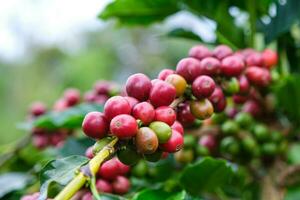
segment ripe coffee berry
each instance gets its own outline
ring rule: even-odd
[[[69,107],[67,101],[64,99],[60,99],[56,101],[53,107],[53,111],[60,112],[65,110]]]
[[[138,130],[138,125],[135,118],[134,118],[130,115],[125,114],[121,114],[113,118],[110,123],[110,132],[114,135],[121,139],[131,138],[131,137],[135,136]]]
[[[104,106],[104,113],[106,117],[109,121],[116,116],[122,114],[129,114],[131,113],[131,109],[130,105],[127,100],[123,97],[119,96],[114,96],[107,100],[107,101]]]
[[[159,143],[164,143],[168,141],[171,136],[172,132],[171,127],[167,124],[163,122],[157,121],[153,122],[149,125],[149,126],[155,133],[159,141]]]
[[[130,166],[124,164],[117,158],[115,158],[118,164],[119,169],[119,173],[120,175],[124,175],[128,173],[130,170]]]
[[[70,88],[72,89],[67,89],[64,93],[64,98],[66,101],[68,105],[68,106],[72,106],[78,103],[79,103],[80,99],[80,93],[78,89]]]
[[[180,133],[175,130],[172,130],[172,133],[170,138],[166,143],[162,144],[160,144],[161,148],[165,151],[171,153],[173,153],[179,151],[183,146],[183,141],[184,143],[183,137]]]
[[[176,118],[176,114],[174,110],[170,107],[166,106],[162,106],[155,109],[155,121],[159,121],[164,122],[171,126],[175,122]]]
[[[132,110],[134,106],[140,102],[136,99],[132,97],[127,96],[123,97],[127,100]]]
[[[220,45],[216,47],[213,51],[213,56],[220,60],[224,59],[224,58],[229,56],[233,54],[233,52],[231,48],[225,45]]]
[[[91,112],[86,115],[83,121],[82,125],[82,129],[85,134],[90,137],[95,138],[103,138],[106,134],[108,130],[108,122],[106,118],[101,112],[98,112],[94,111],[96,112]]]
[[[186,81],[182,76],[176,74],[172,74],[168,76],[165,81],[169,83],[175,87],[176,91],[176,96],[178,97],[183,95],[185,91],[187,86],[187,82]]]
[[[235,104],[242,104],[246,102],[249,98],[248,96],[238,95],[233,95],[233,100]]]
[[[88,192],[86,193],[82,196],[81,200],[93,200],[93,196],[92,193]]]
[[[261,107],[259,103],[254,100],[249,100],[245,103],[244,104],[242,108],[242,111],[250,114],[255,117],[259,116],[261,113]]]
[[[213,103],[214,108],[214,112],[218,113],[224,111],[227,105],[227,102],[225,97],[223,97],[218,103],[214,104]]]
[[[151,91],[150,92],[150,97],[149,97],[151,104],[155,107],[163,106],[167,106],[171,104],[174,100],[176,96],[176,89],[170,84],[164,81],[158,80],[153,84]]]
[[[278,58],[277,53],[270,49],[266,49],[262,52],[262,56],[263,64],[264,66],[269,69],[273,67],[273,66],[277,64]]]
[[[216,105],[224,98],[224,94],[221,88],[220,87],[216,87],[215,89],[209,98],[210,102],[214,105]]]
[[[112,183],[113,191],[117,194],[124,194],[128,192],[130,188],[131,187],[130,182],[126,177],[122,176],[117,176],[115,180]]]
[[[215,89],[215,83],[213,79],[208,76],[204,75],[197,77],[194,81],[192,85],[192,92],[195,97],[199,99],[205,98],[210,96],[213,92]]]
[[[239,85],[239,94],[248,94],[250,90],[250,84],[246,76],[245,75],[241,75],[238,79]]]
[[[103,178],[107,180],[112,180],[116,178],[119,174],[119,167],[118,163],[115,158],[113,158],[103,163],[100,168],[98,174]]]
[[[213,76],[219,74],[220,70],[221,64],[219,60],[213,57],[208,57],[201,60],[200,65],[201,71],[201,75],[206,75]]]
[[[212,54],[208,48],[202,45],[199,45],[192,47],[189,52],[188,54],[190,58],[191,57],[201,60],[207,57],[213,56],[212,55]]]
[[[155,152],[157,150],[158,146],[159,143],[158,138],[153,130],[147,127],[143,127],[139,129],[138,132],[136,136],[136,144],[138,152],[142,154],[151,154]]]
[[[197,118],[203,120],[208,118],[212,115],[214,110],[213,107],[213,106],[209,100],[205,99],[203,100],[195,101],[191,101],[190,104],[190,109],[192,114]]]
[[[246,57],[245,62],[246,60],[246,65],[249,66],[261,66],[263,65],[263,61],[262,56],[260,53],[256,52],[250,54]]]
[[[113,192],[113,189],[111,184],[107,181],[103,179],[98,179],[96,182],[96,187],[98,192],[111,193]]]
[[[128,95],[137,99],[140,101],[144,101],[148,99],[150,91],[152,86],[151,81],[147,76],[141,73],[131,75],[127,80],[126,85],[126,91]]]
[[[87,149],[85,152],[85,156],[89,158],[90,159],[94,157],[93,152],[93,147],[92,146],[88,148]]]
[[[141,120],[144,125],[147,125],[153,121],[155,116],[155,110],[153,106],[150,103],[146,102],[142,102],[135,105],[132,111],[132,115],[137,119]]]
[[[198,143],[203,146],[207,148],[210,152],[214,151],[214,150],[217,146],[217,142],[215,136],[211,134],[208,134],[203,136],[199,139]]]
[[[201,75],[201,72],[200,61],[196,59],[192,58],[185,58],[180,60],[176,67],[176,73],[182,76],[187,82],[191,83],[194,79],[200,75]]]
[[[177,119],[182,125],[187,127],[193,125],[193,124],[195,121],[195,116],[191,113],[189,103],[185,102],[186,103],[183,103],[178,106],[177,115]]]
[[[250,67],[248,67],[246,71],[246,75],[249,81],[254,84],[258,86],[264,87],[268,85],[271,81],[271,75],[269,71],[267,69],[254,66]]]
[[[46,110],[46,106],[41,102],[36,102],[32,104],[30,108],[30,113],[31,115],[37,117],[35,116],[39,116],[45,114]]]
[[[184,133],[184,129],[182,125],[179,121],[175,121],[171,127],[173,129],[177,131],[183,135]]]
[[[225,75],[226,76],[237,76],[241,74],[244,69],[245,66],[243,60],[239,59],[241,58],[237,56],[229,56],[225,58],[224,58],[221,63],[221,73]]]
[[[165,80],[169,75],[174,74],[175,74],[175,71],[171,69],[163,69],[160,73],[159,72],[158,79],[163,80]]]

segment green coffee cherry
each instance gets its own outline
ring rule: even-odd
[[[264,143],[261,147],[262,154],[266,155],[271,156],[275,155],[277,152],[277,147],[275,143]]]
[[[257,148],[257,144],[254,138],[250,136],[248,136],[242,139],[242,143],[243,147],[245,150],[246,151],[250,153],[252,153],[255,151],[253,150]]]
[[[198,156],[206,156],[210,155],[210,153],[209,149],[201,145],[198,145],[196,148],[196,152]]]
[[[140,155],[137,152],[137,151],[127,146],[124,146],[119,149],[121,150],[118,150],[117,155],[119,160],[123,163],[127,165],[133,165],[137,163],[140,159]]]
[[[196,144],[196,140],[194,136],[193,135],[189,135],[187,134],[185,135],[184,136],[184,148],[186,149],[190,148],[194,148]]]
[[[153,122],[149,125],[149,126],[156,134],[158,138],[160,144],[161,143],[166,143],[169,139],[171,136],[172,132],[171,127],[167,124],[163,122],[157,121]]]
[[[157,150],[157,151],[151,154],[144,154],[144,157],[147,161],[152,162],[156,162],[160,160],[162,156],[163,151],[159,150]]]
[[[239,83],[237,79],[237,78],[234,77],[232,78],[228,81],[223,83],[222,87],[223,87],[225,94],[231,95],[234,94],[238,93],[240,89],[239,87]]]
[[[254,136],[258,139],[257,140],[261,142],[264,141],[268,140],[269,136],[270,138],[270,134],[268,128],[268,127],[262,124],[258,124],[254,126],[253,131]]]
[[[211,118],[212,122],[215,124],[220,124],[224,122],[227,118],[226,114],[223,112],[219,113],[214,113]]]
[[[192,162],[194,158],[194,154],[193,150],[189,149],[183,149],[179,151],[174,154],[175,160],[180,163],[184,164]]]
[[[237,123],[235,121],[231,120],[227,120],[226,122],[222,124],[221,129],[224,134],[229,135],[233,135],[239,132],[239,127]]]
[[[148,168],[147,163],[143,160],[141,160],[132,168],[131,173],[135,176],[140,177],[144,177],[148,172]]]
[[[233,137],[229,136],[231,137],[226,137],[222,139],[220,146],[221,152],[225,155],[229,155],[227,154],[231,155],[229,156],[236,155],[238,154],[240,149],[238,141]]]
[[[234,122],[237,122],[239,126],[243,128],[247,128],[251,126],[253,122],[253,120],[252,116],[248,113],[244,112],[241,112],[236,115],[234,120],[236,121]]]
[[[281,132],[277,131],[272,131],[271,134],[271,140],[276,143],[277,143],[281,142],[283,138],[283,134]]]

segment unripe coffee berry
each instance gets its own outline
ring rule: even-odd
[[[130,182],[126,177],[122,176],[118,176],[112,183],[113,191],[117,194],[124,194],[128,192],[131,186]]]
[[[135,149],[134,149],[130,146],[122,146],[117,152],[118,159],[124,164],[129,166],[134,165],[140,160],[140,156]]]
[[[135,136],[138,130],[138,125],[135,118],[134,118],[130,115],[125,114],[121,114],[113,118],[110,123],[110,132],[114,135],[121,139],[131,138],[131,137]]]
[[[183,95],[185,91],[187,86],[187,82],[186,81],[182,76],[176,74],[172,74],[168,76],[165,81],[169,83],[175,87],[176,91],[176,96],[178,97]]]
[[[200,63],[201,71],[201,75],[206,75],[213,76],[219,74],[221,65],[221,62],[217,59],[213,57],[209,57],[202,59]]]
[[[212,115],[214,111],[213,106],[209,100],[205,99],[204,100],[192,101],[190,103],[190,109],[192,114],[197,118],[203,120],[208,118]]]
[[[151,154],[155,152],[157,150],[158,146],[159,143],[158,138],[153,130],[147,127],[143,127],[139,129],[136,136],[136,141],[137,151],[142,154]]]
[[[150,92],[150,97],[149,97],[151,104],[155,107],[163,106],[167,106],[171,104],[174,100],[176,96],[176,89],[170,84],[164,81],[158,80],[158,81],[154,83]]]
[[[176,119],[176,115],[175,110],[168,106],[162,106],[155,109],[155,121],[159,121],[167,123],[170,126],[174,124],[172,123],[174,123]]]
[[[171,69],[163,69],[160,73],[159,72],[158,79],[163,80],[165,80],[169,75],[174,74],[175,74],[175,71]]]
[[[98,192],[111,193],[113,192],[113,189],[111,184],[107,181],[103,179],[98,179],[96,182],[96,187]]]
[[[191,83],[194,79],[200,75],[201,75],[201,72],[200,61],[196,59],[192,58],[185,58],[181,60],[180,60],[176,67],[176,73],[182,76],[187,82]]]
[[[96,112],[91,112],[86,115],[83,121],[82,125],[82,129],[85,134],[90,137],[95,138],[103,138],[106,134],[108,130],[108,122],[106,118],[101,112],[98,112],[94,111]]]
[[[213,79],[208,76],[204,75],[198,77],[193,81],[192,88],[192,92],[195,97],[199,99],[205,98],[208,97],[214,92],[215,88],[215,83]]]
[[[106,117],[109,121],[116,116],[122,114],[129,114],[131,113],[131,109],[130,105],[127,100],[123,97],[119,96],[114,96],[107,100],[107,101],[104,106],[104,113]]]
[[[239,76],[242,72],[243,71],[245,66],[243,60],[239,59],[241,58],[237,56],[230,56],[225,58],[224,58],[221,63],[221,73],[226,76]]]
[[[172,133],[171,127],[167,124],[163,122],[157,121],[153,122],[148,126],[155,132],[155,133],[157,136],[159,143],[163,143],[167,142],[170,138]]]
[[[188,52],[189,57],[191,57],[201,60],[207,57],[213,56],[212,55],[212,54],[208,48],[203,45],[198,45],[193,47],[189,50],[189,54]]]
[[[150,103],[146,102],[142,102],[135,105],[132,111],[132,115],[137,119],[141,120],[144,125],[147,125],[153,121],[155,116],[155,110],[153,106]]]
[[[172,153],[179,151],[181,148],[182,150],[184,139],[183,141],[183,136],[178,132],[176,130],[172,130],[172,133],[170,138],[166,143],[162,144],[160,144],[160,145],[163,150],[167,152]]]
[[[224,59],[224,58],[229,56],[233,54],[233,52],[231,48],[225,45],[220,45],[216,47],[213,51],[213,56],[220,60]]]
[[[147,76],[141,73],[131,75],[127,80],[126,85],[126,91],[128,95],[137,99],[140,101],[144,101],[148,99],[150,91],[152,86],[151,81]]]
[[[144,157],[148,162],[155,162],[159,161],[162,157],[163,152],[162,151],[158,149],[158,150],[151,154],[145,154]]]

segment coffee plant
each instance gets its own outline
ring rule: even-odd
[[[282,4],[274,1],[267,1],[254,4],[250,1],[213,1],[205,3],[201,1],[158,1],[114,0],[99,14],[102,19],[116,18],[121,25],[145,25],[160,21],[172,14],[184,9],[194,13],[200,18],[205,17],[216,22],[216,40],[213,44],[205,45],[201,38],[191,31],[179,28],[167,34],[171,37],[181,37],[199,40],[174,67],[162,69],[154,79],[143,73],[136,73],[129,76],[126,82],[120,85],[107,81],[97,81],[92,89],[82,95],[78,89],[72,88],[66,90],[50,109],[40,101],[31,104],[26,121],[18,126],[31,133],[2,154],[0,165],[8,172],[0,176],[1,189],[0,198],[7,199],[38,200],[47,199],[63,200],[122,199],[166,199],[170,200],[209,199],[299,199],[300,147],[299,143],[300,103],[299,76],[295,72],[300,62],[299,50],[292,44],[293,34],[286,29],[279,31],[277,26],[290,19],[282,19],[287,10],[294,12],[299,3],[292,0]],[[233,16],[228,11],[233,7],[249,14],[248,25],[244,27],[235,25]],[[276,6],[277,14],[269,24],[264,24],[260,19],[269,12],[269,6]],[[257,48],[255,42],[263,32],[266,44],[277,38],[277,45]],[[14,170],[14,166],[24,162],[23,170]],[[216,10],[223,15],[215,14]]]

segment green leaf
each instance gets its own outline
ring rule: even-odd
[[[41,195],[40,199],[46,199],[46,197],[52,196],[56,194],[61,187],[65,185],[74,177],[76,170],[78,170],[82,165],[86,164],[88,160],[86,157],[80,156],[72,156],[61,159],[59,159],[48,162],[45,167],[41,170],[40,175],[41,188],[40,191]]]
[[[142,0],[144,1],[138,0],[116,0],[111,3],[106,6],[106,7],[99,16],[102,19],[106,20],[111,18],[115,18],[123,24],[128,25],[138,25],[136,24],[144,25],[163,20],[170,15],[175,13],[179,10],[177,6],[178,1],[174,0]]]
[[[94,111],[101,111],[103,110],[103,106],[98,104],[86,104],[84,103],[61,112],[51,112],[38,118],[33,122],[33,126],[36,127],[51,129],[64,128],[76,128],[81,127],[81,125],[85,115],[89,112]]]
[[[191,31],[187,30],[183,28],[177,28],[175,29],[174,29],[167,34],[168,37],[181,38],[189,39],[198,41],[203,42],[203,41],[200,36]]]
[[[277,101],[277,108],[278,110],[283,112],[289,119],[293,121],[295,125],[300,124],[300,86],[299,88],[300,82],[300,76],[299,74],[295,75],[290,75],[282,79],[275,88],[274,87]]]
[[[228,184],[234,174],[234,172],[232,168],[225,160],[215,159],[208,157],[203,159],[202,159],[197,162],[186,167],[183,172],[180,178],[180,182],[186,191],[193,195],[198,195],[204,192],[212,192],[226,184]]]
[[[300,199],[300,186],[298,185],[296,186],[290,187],[288,188],[284,198],[284,200],[293,200]]]
[[[283,5],[276,2],[276,16],[271,19],[271,22],[263,27],[263,31],[265,36],[265,39],[266,43],[269,43],[281,35],[289,31],[292,25],[296,22],[300,20],[300,14],[299,10],[300,6],[300,1],[298,0],[287,0],[285,4]]]
[[[9,173],[3,174],[0,176],[0,198],[11,192],[22,189],[27,186],[28,182],[30,181],[32,177],[27,174],[23,173],[11,172],[13,173]]]
[[[292,164],[300,164],[300,153],[299,155],[300,149],[300,144],[294,144],[290,146],[288,151],[287,153],[288,161]]]
[[[63,157],[74,155],[84,155],[87,148],[93,145],[95,142],[93,139],[85,137],[86,138],[68,138],[64,144],[58,151],[59,155]]]

